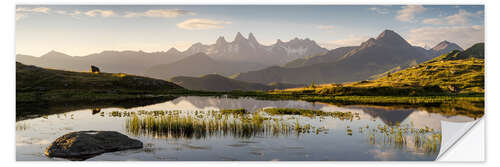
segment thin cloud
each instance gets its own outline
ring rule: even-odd
[[[187,10],[175,9],[170,10],[160,9],[154,9],[143,12],[125,12],[127,13],[122,16],[126,18],[145,17],[164,18],[172,18],[184,15],[195,15],[195,13]]]
[[[16,13],[16,21],[20,20],[27,17],[27,15],[23,13]]]
[[[51,9],[46,7],[29,8],[24,7],[16,9],[16,13],[21,13],[15,19],[18,20],[25,17],[30,13],[43,13],[47,14],[51,13],[61,15],[73,16],[74,17],[78,16],[99,17],[117,17],[130,18],[141,17],[164,18],[173,18],[184,15],[195,15],[196,13],[187,10],[177,9],[153,9],[142,12],[129,12],[119,13],[113,10],[109,10],[95,9],[85,11],[73,10],[74,11],[61,10],[51,11]]]
[[[118,15],[112,10],[108,10],[94,9],[95,10],[91,10],[84,13],[86,15],[92,17],[100,16],[103,17],[110,17]]]
[[[358,46],[363,42],[369,39],[371,37],[367,36],[362,36],[354,35],[350,35],[348,38],[344,39],[330,41],[325,43],[321,44],[320,45],[326,48],[332,49],[340,47],[353,46]]]
[[[16,8],[16,12],[34,13],[43,13],[47,14],[49,13],[51,9],[46,7],[42,7],[32,8],[20,7],[22,8]]]
[[[470,19],[474,17],[479,17],[483,15],[484,13],[484,11],[478,11],[474,13],[469,12],[463,9],[459,9],[458,13],[451,15],[445,17],[429,18],[422,20],[422,23],[426,24],[439,25],[445,24],[452,25],[466,25],[470,24]]]
[[[389,14],[390,12],[389,10],[385,8],[371,7],[367,9],[374,12],[375,12],[379,14]]]
[[[422,23],[427,24],[439,25],[443,24],[443,20],[438,18],[427,18],[429,19],[424,19],[422,22]]]
[[[328,32],[334,32],[334,30],[336,27],[332,25],[319,25],[315,27],[322,30],[326,30]]]
[[[22,19],[27,18],[29,15],[37,13],[45,14],[49,14],[51,10],[50,8],[44,7],[28,8],[30,7],[18,7],[20,8],[16,8],[16,21],[18,21]]]
[[[484,41],[484,26],[476,25],[471,26],[453,26],[431,27],[423,27],[410,30],[407,36],[408,41],[414,45],[423,46],[433,46],[442,41],[446,40],[457,43],[462,47],[467,48],[471,46],[476,43]]]
[[[82,15],[80,14],[84,13],[78,10],[76,10],[69,12],[71,11],[60,10],[56,10],[58,11],[54,11],[54,13],[62,15],[75,16]]]
[[[402,9],[397,12],[398,14],[396,17],[397,20],[405,22],[412,22],[414,19],[416,14],[426,11],[427,9],[425,8],[421,5],[406,5],[408,6],[403,6]]]
[[[196,18],[198,19],[190,19],[177,24],[177,28],[178,27],[182,29],[193,30],[200,30],[213,29],[217,29],[224,28],[225,24],[226,25],[232,24],[232,22],[226,21],[222,21],[207,19],[200,19]]]
[[[471,13],[463,9],[460,9],[458,13],[453,15],[447,16],[446,19],[447,23],[450,24],[459,24],[464,25],[469,23],[469,19],[472,17],[476,17],[480,16],[484,13],[483,11],[479,11],[475,13]]]

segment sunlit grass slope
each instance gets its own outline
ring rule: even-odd
[[[173,91],[181,91],[185,89],[172,83],[162,80],[124,74],[79,72],[75,72],[41,68],[34,66],[29,66],[16,62],[16,99],[18,102],[44,100],[52,101],[65,100],[74,100],[79,99],[83,100],[104,98],[107,99],[118,98],[117,95],[122,94],[136,94],[159,93]]]
[[[373,95],[377,96],[410,95],[432,95],[457,94],[479,94],[484,93],[484,44],[480,43],[475,45],[468,49],[462,52],[458,51],[454,51],[423,63],[394,73],[386,73],[384,76],[374,80],[340,84],[334,84],[312,85],[308,87],[289,89],[274,92],[276,93],[288,93],[311,94],[334,95]]]

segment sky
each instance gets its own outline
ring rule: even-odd
[[[148,52],[165,51],[173,47],[181,51],[185,50],[194,43],[213,44],[219,36],[223,36],[227,41],[232,41],[238,31],[247,36],[251,31],[261,44],[268,45],[275,43],[277,39],[288,41],[296,37],[314,40],[323,47],[330,49],[345,46],[355,46],[371,37],[375,37],[386,29],[394,30],[413,45],[429,48],[444,40],[456,43],[465,49],[475,43],[484,41],[484,6],[480,5],[347,5],[242,5],[238,6],[210,5],[90,5],[17,5],[16,10],[16,53],[36,56],[40,56],[52,50],[58,51],[74,56],[83,56],[108,50],[140,50]]]

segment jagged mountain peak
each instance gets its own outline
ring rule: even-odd
[[[251,31],[248,35],[248,39],[244,37],[241,32],[237,32],[234,41],[226,42],[223,36],[217,38],[216,44],[204,45],[200,43],[193,44],[190,48],[183,52],[183,55],[191,55],[200,52],[206,53],[207,55],[215,60],[245,61],[256,63],[270,65],[277,65],[295,59],[313,55],[320,53],[327,52],[328,50],[316,44],[313,40],[296,38],[292,40],[285,42],[278,40],[275,44],[268,46],[260,44]]]
[[[372,46],[376,44],[376,40],[373,38],[369,38],[369,39],[361,44],[361,47],[368,47]]]
[[[382,45],[394,47],[411,47],[411,45],[402,37],[397,33],[392,30],[387,30],[389,29],[385,30],[375,39],[377,45]]]
[[[217,39],[216,43],[217,45],[226,44],[227,42],[223,36],[221,36]]]
[[[281,39],[277,39],[276,44],[277,45],[281,45],[285,43],[281,40]]]
[[[253,33],[250,32],[249,35],[248,40],[253,43],[257,44],[258,42],[254,36]]]
[[[464,51],[463,50],[463,49],[455,43],[447,41],[448,40],[445,40],[439,43],[430,50],[437,51],[443,51],[448,52],[454,50]]]
[[[233,42],[236,42],[248,40],[239,32],[238,31]]]
[[[376,39],[387,38],[394,37],[392,38],[398,37],[402,37],[399,34],[392,30],[387,29],[385,30],[381,33],[379,35]]]

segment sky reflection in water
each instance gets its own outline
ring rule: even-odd
[[[408,140],[403,144],[398,145],[388,143],[388,138],[380,133],[370,133],[366,126],[371,129],[399,123],[403,126],[410,126],[414,128],[427,128],[432,129],[439,133],[441,120],[460,122],[461,121],[470,121],[474,119],[464,116],[445,116],[435,113],[429,113],[424,110],[412,109],[392,109],[385,107],[345,106],[341,107],[327,104],[298,101],[270,101],[247,98],[234,99],[219,97],[180,97],[174,100],[146,106],[127,109],[111,108],[102,109],[100,113],[92,114],[92,109],[79,110],[16,122],[16,160],[65,160],[56,158],[48,158],[43,155],[45,148],[58,137],[69,132],[84,130],[108,130],[120,132],[142,141],[145,145],[144,149],[122,151],[103,154],[87,160],[434,160],[439,152],[429,152],[414,144],[414,136],[407,136]],[[166,111],[180,110],[186,113],[191,113],[197,111],[210,111],[214,110],[244,108],[252,112],[267,107],[313,109],[329,112],[337,111],[359,113],[360,120],[353,121],[328,118],[321,119],[295,116],[303,125],[309,124],[317,128],[321,127],[327,129],[319,133],[308,133],[297,135],[282,135],[276,136],[258,135],[247,138],[240,138],[229,136],[210,136],[198,139],[174,138],[157,138],[151,135],[134,134],[127,130],[126,124],[128,117],[112,117],[111,112],[116,111],[137,112],[143,110],[150,111],[161,110]],[[346,129],[352,129],[352,135],[346,134]]]

